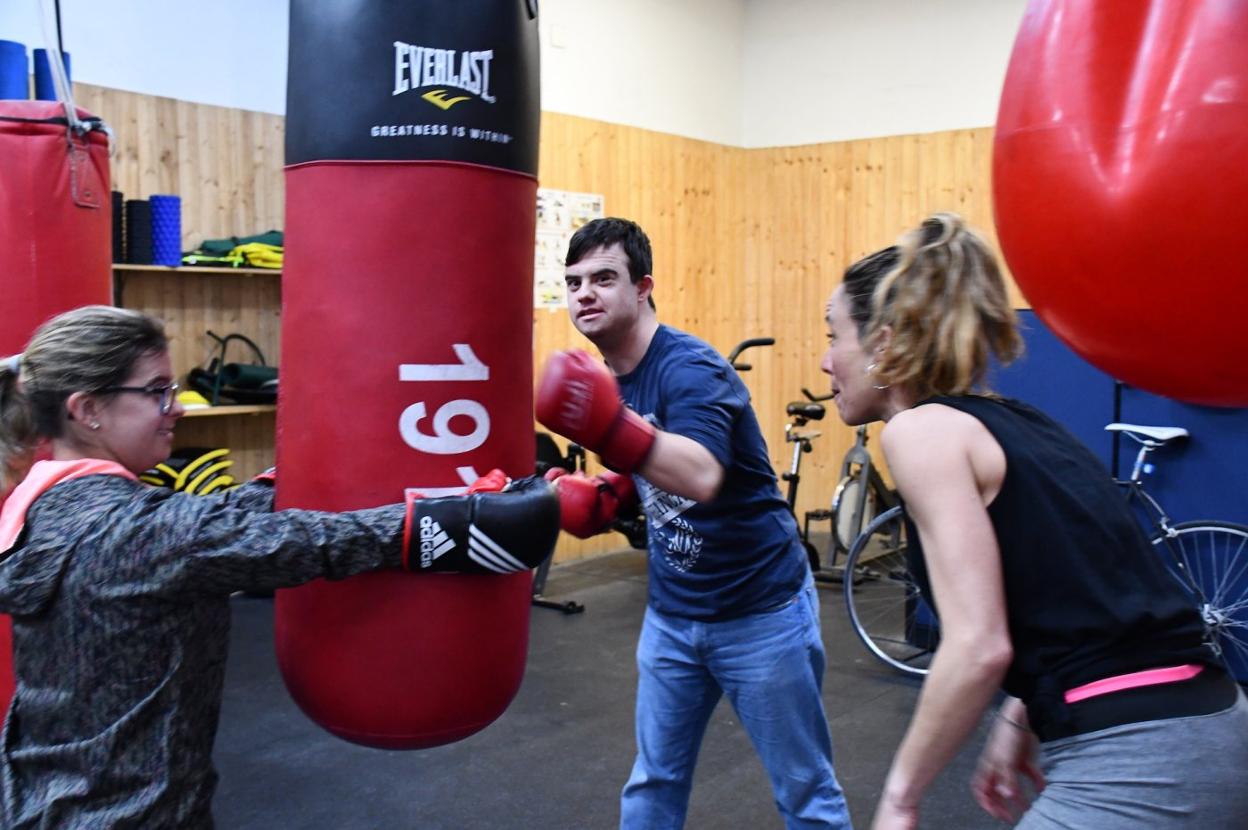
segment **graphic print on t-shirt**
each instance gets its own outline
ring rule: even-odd
[[[691,569],[697,561],[703,548],[703,537],[680,515],[696,504],[696,501],[663,491],[638,475],[636,479],[639,494],[649,527],[662,548],[664,557],[668,564],[680,572],[685,572]]]

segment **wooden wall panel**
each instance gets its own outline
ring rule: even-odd
[[[174,194],[182,196],[183,249],[190,250],[204,239],[249,235],[283,226],[284,190],[282,167],[284,156],[284,117],[276,115],[226,108],[82,84],[73,85],[77,104],[104,119],[114,132],[112,163],[113,189],[122,191],[129,198],[147,198],[153,194]]]
[[[113,131],[111,166],[112,187],[130,199],[147,198],[154,194],[174,194],[182,197],[182,250],[192,250],[205,239],[249,235],[282,227],[284,208],[284,119],[280,116],[206,105],[75,83],[76,104],[104,119]],[[207,360],[215,346],[205,332],[211,330],[221,336],[237,332],[254,339],[272,365],[280,360],[280,282],[277,274],[245,275],[232,273],[154,272],[116,271],[122,304],[157,316],[165,322],[175,373],[180,377]],[[273,415],[184,418],[177,432],[176,446],[230,447],[236,477],[253,475],[273,464]],[[229,359],[251,360],[237,343],[231,345]]]
[[[829,386],[818,365],[824,346],[823,307],[845,267],[861,256],[889,244],[931,212],[942,210],[959,212],[995,244],[992,222],[990,181],[992,130],[986,128],[795,147],[748,150],[744,183],[746,214],[745,270],[751,285],[747,304],[768,309],[761,325],[776,337],[776,369],[765,374],[754,388],[756,407],[778,471],[787,468],[791,449],[783,444],[784,402],[800,399],[803,385],[821,395]],[[840,459],[853,442],[853,431],[840,423],[833,409],[819,426],[823,434],[803,461],[797,513],[828,507],[839,473]],[[1020,307],[1025,302],[1011,283],[1012,298]],[[877,438],[878,424],[869,433]]]
[[[182,249],[191,251],[205,239],[244,236],[282,227],[284,208],[284,117],[194,103],[75,83],[77,105],[103,118],[113,131],[112,186],[128,199],[145,199],[154,194],[173,194],[182,197]],[[180,375],[201,362],[212,343],[204,334],[209,327],[221,336],[236,331],[254,339],[272,363],[279,360],[278,277],[258,277],[131,273],[124,276],[124,303],[164,319],[173,344],[174,368]]]
[[[748,354],[755,370],[744,375],[777,471],[788,469],[791,448],[784,443],[785,403],[800,398],[803,385],[820,394],[828,387],[817,366],[824,346],[823,304],[851,260],[889,243],[933,210],[955,210],[993,239],[990,194],[991,129],[977,129],[782,148],[735,148],[556,113],[543,113],[540,170],[542,186],[604,194],[607,213],[637,220],[651,236],[655,257],[656,299],[662,320],[696,334],[724,353],[746,337],[773,336],[777,345]],[[283,121],[281,117],[76,85],[80,105],[105,118],[117,133],[113,164],[114,186],[133,198],[172,192],[183,196],[184,247],[191,248],[203,238],[247,234],[283,226]],[[164,317],[170,325],[179,372],[204,360],[204,328],[253,334],[272,361],[278,359],[278,307],[276,280],[263,277],[159,277],[130,275],[127,302]],[[819,425],[824,433],[804,460],[798,514],[828,505],[851,433],[832,413]],[[258,463],[271,439],[271,418],[260,416],[224,427],[204,418],[185,432],[197,440],[222,430]],[[535,364],[557,348],[593,348],[575,332],[564,310],[534,312]],[[623,537],[613,534],[584,542],[564,538],[557,558],[570,559],[624,546]]]

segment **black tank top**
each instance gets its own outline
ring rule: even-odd
[[[1006,691],[1027,703],[1032,725],[1041,728],[1067,719],[1064,691],[1091,681],[1144,669],[1190,663],[1220,666],[1215,655],[1203,642],[1203,621],[1144,535],[1118,487],[1097,458],[1064,428],[1029,405],[1014,400],[970,395],[930,398],[917,405],[942,404],[967,413],[979,420],[1000,444],[1006,458],[1006,470],[1001,489],[987,509],[1001,553],[1008,623],[1015,655],[1003,684]],[[925,597],[933,598],[917,530],[907,517],[909,565]]]

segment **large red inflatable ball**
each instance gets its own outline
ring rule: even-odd
[[[1196,404],[1248,406],[1248,360],[1244,360],[1243,319],[1248,307],[1248,256],[1244,256],[1248,211],[1248,4],[1238,0],[1033,0],[1027,8],[1008,69],[996,129],[992,178],[996,226],[1008,266],[1036,313],[1074,351],[1114,377],[1159,394]]]

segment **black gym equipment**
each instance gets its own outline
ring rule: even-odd
[[[535,474],[543,475],[552,468],[562,468],[569,473],[584,472],[586,455],[582,447],[574,443],[570,444],[566,456],[562,453],[551,435],[540,431],[536,436],[536,457]],[[554,554],[553,550],[551,555],[544,560],[535,571],[532,586],[531,605],[558,610],[566,614],[582,613],[586,608],[583,604],[571,600],[561,601],[544,598],[543,593]]]

